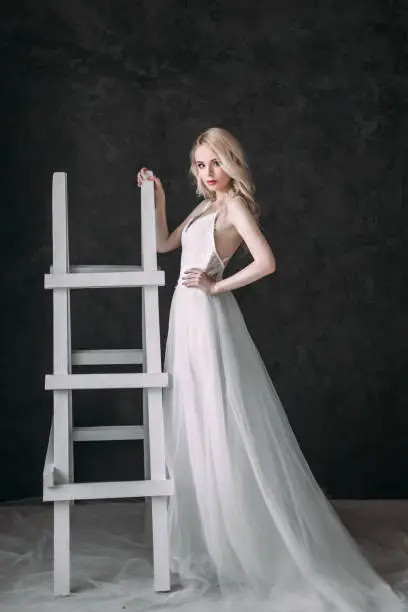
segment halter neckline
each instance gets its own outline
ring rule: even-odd
[[[190,232],[190,227],[204,217],[211,217],[207,222],[209,231],[204,233],[209,236],[211,252],[211,257],[209,261],[202,263],[202,267],[214,267],[218,266],[218,275],[220,266],[224,270],[231,257],[227,257],[223,259],[219,256],[215,242],[215,238],[214,234],[215,230],[215,220],[221,209],[215,210],[208,212],[211,202],[207,202],[203,207],[200,214],[193,216],[185,226],[182,232],[182,237]],[[197,247],[193,247],[184,243],[184,238],[182,238],[183,245],[182,261],[182,265],[192,265],[194,264],[186,264],[189,256],[187,253],[187,248],[193,248],[193,253]],[[206,241],[202,246],[204,256],[208,251],[208,244]],[[202,231],[198,233],[198,241],[202,239],[207,241],[207,238],[201,238],[205,235]],[[200,246],[200,243],[193,241],[193,244]],[[197,258],[199,261],[200,254],[197,250]],[[194,265],[199,265],[196,261]],[[208,228],[206,224],[204,229]]]
[[[209,206],[206,206],[202,211],[201,213],[191,218],[189,222],[187,224],[184,229],[186,233],[190,227],[194,222],[199,220],[201,218],[213,215],[213,214],[217,214],[220,210],[220,209],[213,211],[209,213],[205,214],[204,213],[208,210]]]

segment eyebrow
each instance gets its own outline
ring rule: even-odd
[[[199,163],[204,163],[203,161],[197,160],[196,161],[197,165]],[[218,159],[216,158],[214,158],[210,161],[218,161]]]

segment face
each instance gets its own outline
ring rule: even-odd
[[[195,152],[195,159],[197,172],[198,176],[210,191],[219,192],[227,192],[230,186],[230,182],[231,180],[228,174],[222,169],[221,164],[212,150],[205,145],[200,145]]]

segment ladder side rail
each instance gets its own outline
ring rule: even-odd
[[[144,387],[142,393],[143,404],[142,408],[143,412],[143,418],[144,440],[143,444],[144,464],[144,477],[146,481],[151,480],[150,462],[149,431],[148,406],[148,388]],[[153,535],[152,526],[152,502],[151,497],[147,496],[145,498],[145,523],[144,521],[145,535],[146,538],[151,544]],[[142,365],[144,373],[147,373],[147,368],[145,352],[146,348],[145,331],[145,302],[142,298],[142,355],[143,361]]]
[[[67,190],[67,177],[65,172],[55,172],[53,176],[52,191],[52,229],[53,251],[53,266],[56,273],[68,273],[69,265]],[[71,472],[70,449],[71,445],[70,432],[72,421],[71,411],[72,407],[69,390],[55,390],[53,393],[54,465],[58,473],[61,483],[69,483]],[[64,595],[70,593],[70,501],[54,501],[54,592],[59,595]],[[70,357],[69,288],[53,289],[53,368],[54,374],[70,375],[71,371]]]
[[[154,590],[159,591],[170,591],[169,545],[167,515],[167,496],[155,497],[151,500],[152,510],[153,557],[154,569]],[[162,388],[149,388],[147,392],[148,441],[149,445],[150,471],[151,480],[166,480],[166,475]],[[142,291],[144,307],[143,312],[143,339],[146,368],[148,373],[162,372],[158,290],[158,286],[146,286]],[[156,227],[154,193],[154,182],[144,182],[141,188],[141,230],[142,266],[145,271],[157,270]]]

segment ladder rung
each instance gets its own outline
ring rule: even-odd
[[[77,350],[72,352],[72,365],[84,366],[93,365],[122,365],[129,364],[134,365],[143,363],[143,349],[113,349],[111,350]]]
[[[59,274],[48,274],[44,275],[44,285],[45,289],[49,289],[68,288],[72,289],[89,288],[110,288],[156,286],[165,286],[165,272],[160,270],[146,271],[141,270],[139,271],[96,272],[86,272]]]
[[[69,273],[85,273],[94,272],[98,273],[105,272],[111,272],[134,271],[141,271],[144,269],[140,266],[132,265],[73,265],[69,267]],[[52,264],[50,267],[50,274],[53,274],[54,268]],[[158,266],[156,266],[158,270],[162,269]]]
[[[109,373],[105,374],[58,374],[45,376],[45,390],[51,390],[100,389],[137,388],[167,387],[168,383],[168,373]]]
[[[103,499],[141,497],[170,496],[173,492],[173,481],[170,479],[162,480],[123,481],[111,482],[81,483],[72,483],[61,485],[57,485],[51,488],[44,488],[43,497],[43,501],[65,501],[70,500]]]
[[[104,426],[82,427],[73,427],[73,438],[74,442],[92,441],[130,440],[144,440],[144,426]]]

